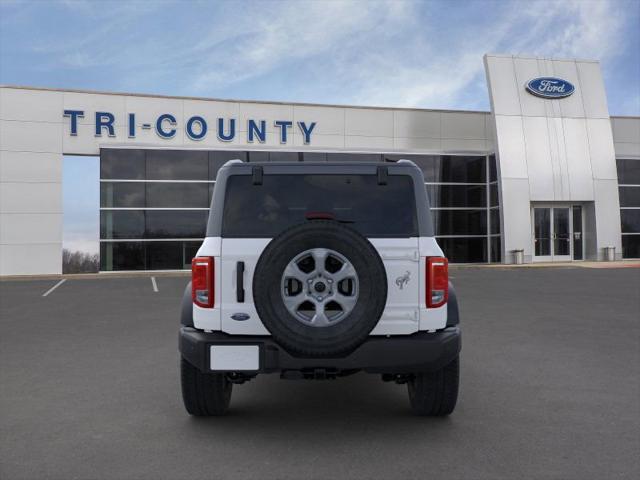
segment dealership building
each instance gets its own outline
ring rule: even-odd
[[[484,59],[491,111],[461,111],[240,101],[7,86],[0,87],[0,275],[54,274],[62,271],[62,167],[64,155],[100,156],[100,233],[100,271],[133,270],[171,270],[187,268],[203,238],[217,171],[228,159],[254,161],[385,162],[405,158],[414,161],[423,171],[432,209],[436,239],[453,263],[572,261],[640,258],[640,117],[611,117],[609,113],[601,69],[598,61],[487,54]]]

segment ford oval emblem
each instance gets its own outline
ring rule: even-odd
[[[231,314],[231,318],[234,320],[239,321],[245,321],[249,319],[250,317],[248,314],[244,313],[236,313],[232,315]]]
[[[540,77],[530,80],[526,85],[526,89],[532,94],[540,97],[552,99],[562,98],[570,96],[575,90],[574,85],[567,81],[559,78],[551,77]]]

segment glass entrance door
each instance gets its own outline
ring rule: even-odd
[[[571,261],[571,234],[570,213],[570,208],[566,207],[552,207],[553,227],[553,248],[552,253],[553,261]]]
[[[534,261],[562,261],[581,260],[583,256],[583,239],[582,206],[534,206],[533,211],[533,244]]]
[[[534,256],[536,260],[543,261],[551,261],[551,207],[541,207],[539,208],[534,208]]]

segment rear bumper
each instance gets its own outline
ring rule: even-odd
[[[282,348],[269,336],[246,336],[230,335],[220,332],[207,333],[192,327],[183,326],[180,330],[179,349],[183,358],[203,372],[211,372],[210,363],[211,346],[224,345],[257,345],[259,349],[259,368],[253,373],[268,373],[292,370],[299,371],[322,369],[332,371],[361,370],[371,373],[380,373],[399,374],[437,370],[451,362],[458,354],[461,348],[461,332],[458,326],[450,327],[435,333],[420,332],[404,336],[372,336],[350,354],[337,358],[301,358],[293,356]]]

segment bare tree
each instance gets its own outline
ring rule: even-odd
[[[73,273],[97,273],[99,270],[99,255],[78,251],[73,252],[67,249],[63,249],[62,262],[62,269],[64,274]]]

